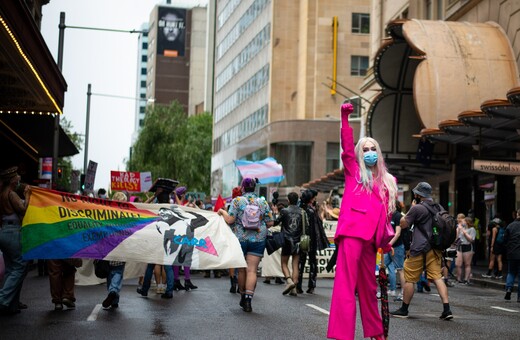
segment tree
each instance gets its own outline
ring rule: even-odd
[[[151,171],[153,178],[172,178],[187,186],[190,191],[196,191],[209,192],[210,184],[210,171],[212,136],[212,116],[207,113],[187,117],[182,107],[177,101],[173,101],[169,106],[156,105],[147,112],[143,127],[133,147],[131,157],[127,164],[128,171]]]
[[[71,177],[73,169],[71,157],[63,157],[58,159],[57,165],[60,170],[61,168],[61,177],[57,178],[57,189],[61,191],[71,192]],[[64,117],[60,119],[60,124],[64,131],[79,151],[82,149],[83,140],[82,136],[75,132],[72,132],[73,128],[72,123]]]

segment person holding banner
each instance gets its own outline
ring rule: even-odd
[[[166,287],[165,291],[161,293],[161,298],[168,299],[173,298],[174,282],[173,265],[165,265],[163,266],[150,263],[147,266],[143,280],[142,287],[137,288],[137,293],[146,298],[151,285],[152,276],[154,272],[155,267],[158,266],[163,268],[166,275]],[[172,190],[160,187],[158,187],[155,192],[154,196],[153,196],[146,201],[150,202],[156,199],[158,203],[170,203],[170,194]],[[159,287],[160,281],[161,280],[157,281],[156,282]]]
[[[16,191],[20,184],[20,177],[17,167],[12,167],[0,172],[0,215],[1,219],[0,236],[0,253],[3,253],[5,264],[5,273],[3,285],[0,290],[0,315],[10,315],[18,313],[27,306],[19,302],[20,293],[27,270],[27,262],[22,259],[21,230],[21,223],[26,211],[28,204],[30,192],[29,186],[25,186],[24,191],[25,201],[20,198]]]
[[[238,277],[238,283],[241,296],[240,305],[245,312],[252,312],[252,301],[257,281],[257,272],[259,263],[263,256],[265,248],[265,241],[267,233],[267,228],[274,224],[272,213],[267,202],[263,199],[258,198],[255,192],[256,183],[255,179],[247,177],[243,179],[241,186],[243,195],[233,199],[228,212],[223,209],[219,209],[218,214],[222,216],[228,225],[235,223],[235,234],[239,240],[247,264],[247,268],[239,268]],[[250,213],[252,210],[258,213],[256,221]]]
[[[110,308],[115,309],[119,307],[119,303],[120,293],[122,287],[123,281],[123,276],[125,268],[125,262],[119,261],[109,261],[109,271],[107,279],[107,287],[108,295],[102,303],[102,306],[105,310]],[[128,200],[127,196],[122,192],[117,192],[112,196],[112,200],[116,201],[127,202]]]
[[[397,187],[395,178],[388,173],[378,142],[372,138],[367,137],[361,138],[354,148],[353,130],[349,125],[348,117],[353,111],[352,103],[344,103],[341,107],[341,143],[343,151],[341,156],[344,167],[345,187],[334,241],[338,248],[335,278],[332,296],[327,337],[337,339],[354,339],[356,326],[356,293],[357,291],[363,327],[364,337],[383,340],[385,338],[382,320],[378,310],[377,287],[374,270],[377,249],[390,250],[389,241],[393,238],[394,234],[389,222],[396,205]]]

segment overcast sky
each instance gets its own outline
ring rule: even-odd
[[[136,87],[138,38],[137,34],[108,32],[65,28],[63,67],[63,74],[69,87],[65,95],[64,117],[72,123],[73,131],[84,135],[86,124],[87,85],[92,83],[92,93],[136,98]],[[51,0],[49,4],[42,7],[43,14],[41,32],[53,56],[57,59],[60,11],[66,13],[65,25],[128,30],[139,30],[142,24],[147,22],[151,11],[155,4],[167,2],[158,0]],[[135,100],[92,95],[90,110],[90,132],[88,158],[98,163],[95,185],[96,190],[101,187],[110,188],[110,170],[126,171],[124,160],[128,159],[135,117]],[[208,0],[171,0],[173,6],[190,8],[199,5],[206,6]],[[78,170],[83,170],[84,149],[73,158],[73,167]]]

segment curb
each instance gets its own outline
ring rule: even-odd
[[[493,280],[477,278],[472,278],[471,281],[476,287],[477,285],[482,287],[495,289],[498,290],[505,291],[505,282],[501,280]],[[513,291],[514,291],[518,290],[514,286]]]

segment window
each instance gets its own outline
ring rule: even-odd
[[[139,109],[139,113],[144,114],[146,109],[145,106],[141,106]]]
[[[141,129],[144,125],[144,119],[140,119],[139,122],[139,127],[141,127]]]
[[[141,68],[141,75],[146,75],[147,71],[146,68]]]
[[[433,19],[433,9],[432,0],[426,0],[425,3],[425,15],[426,19],[430,19],[429,20]]]
[[[362,102],[361,98],[357,97],[352,97],[351,96],[350,101],[353,106],[354,110],[350,115],[349,117],[354,118],[358,118],[361,116],[362,108]]]
[[[143,55],[141,59],[142,62],[147,62],[147,56],[145,55]]]
[[[327,147],[326,172],[328,173],[340,168],[340,144],[338,143],[327,143]]]
[[[352,33],[370,34],[370,14],[360,13],[352,13]]]
[[[148,43],[147,42],[143,42],[142,45],[142,49],[147,49],[148,47]]]
[[[140,82],[140,86],[143,88],[146,87],[146,81],[144,80]]]
[[[354,76],[365,76],[367,72],[369,59],[367,56],[351,56],[351,75]]]

